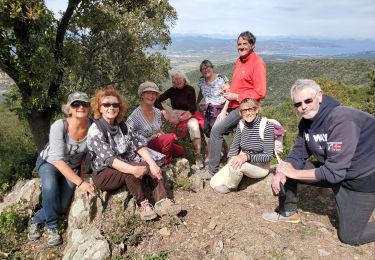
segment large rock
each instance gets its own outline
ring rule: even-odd
[[[124,211],[127,209],[129,200],[130,198],[129,193],[126,186],[123,186],[123,187],[119,189],[115,192],[111,194],[110,198],[113,200],[113,204],[117,205]]]
[[[172,178],[179,177],[187,178],[190,174],[191,168],[190,169],[190,164],[188,160],[184,158],[180,158],[176,160],[176,163],[172,164],[172,163],[164,167],[163,166],[163,171],[168,178]]]
[[[109,259],[111,254],[110,247],[108,242],[101,233],[100,230],[93,226],[89,226],[84,229],[76,229],[72,230],[70,239],[67,244],[63,253],[63,260],[82,259],[93,259],[91,260],[100,259]]]
[[[0,213],[7,207],[11,206],[15,206],[16,211],[24,213],[31,215],[33,211],[40,202],[41,192],[40,181],[38,177],[33,179],[20,181],[13,187],[12,192],[7,195],[4,199],[3,203],[0,203]]]
[[[69,237],[72,230],[82,228],[91,223],[95,217],[98,209],[97,200],[98,202],[97,196],[93,196],[85,194],[82,190],[78,189],[75,192],[74,197],[71,204],[68,217],[68,226],[67,233]]]

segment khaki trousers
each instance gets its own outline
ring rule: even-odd
[[[231,160],[211,178],[210,185],[213,188],[223,185],[227,186],[230,189],[236,189],[238,186],[244,175],[251,178],[263,178],[268,174],[269,170],[269,164],[253,164],[246,162],[239,168],[235,170],[231,165],[230,167]]]

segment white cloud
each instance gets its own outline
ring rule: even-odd
[[[191,0],[187,1],[175,0],[171,0],[170,3],[178,12],[178,18],[176,26],[171,32],[182,33],[229,34],[236,34],[244,30],[249,30],[253,32],[257,35],[283,35],[306,36],[347,37],[364,37],[375,38],[375,0],[317,0],[313,1],[305,0],[264,0],[260,1],[250,0]]]
[[[170,4],[175,8],[178,13],[178,19],[171,33],[183,33],[210,34],[214,35],[223,34],[237,35],[240,31],[249,30],[257,35],[280,35],[303,36],[345,37],[364,38],[375,38],[375,0],[261,0],[190,0],[186,1],[182,0],[170,0]],[[68,1],[56,0],[46,0],[46,5],[50,8],[57,14],[59,10],[65,10]]]

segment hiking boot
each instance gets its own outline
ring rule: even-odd
[[[230,189],[225,185],[220,185],[216,187],[214,187],[214,189],[215,191],[221,194],[225,194],[230,192]]]
[[[165,198],[155,203],[155,212],[160,216],[168,215],[170,216],[174,216],[178,215],[181,211],[182,210],[180,205],[176,203],[172,200],[168,198]]]
[[[39,239],[41,236],[41,225],[38,223],[32,223],[32,221],[29,225],[28,239],[33,241]]]
[[[209,171],[207,166],[206,168],[205,166],[205,168],[198,171],[198,173],[201,179],[206,180],[210,180],[213,176],[214,174]]]
[[[154,210],[152,206],[148,201],[149,200],[145,200],[141,202],[141,206],[138,209],[139,214],[141,219],[147,221],[152,220],[158,217]]]
[[[52,229],[47,228],[48,236],[48,242],[47,242],[49,246],[56,246],[62,243],[62,239],[57,228],[50,228]]]
[[[283,222],[294,223],[298,223],[301,221],[301,217],[297,212],[290,216],[286,217],[285,217],[278,212],[266,212],[262,214],[263,219],[264,219],[271,222]]]

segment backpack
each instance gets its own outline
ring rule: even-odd
[[[269,119],[265,117],[262,117],[260,122],[259,129],[259,135],[262,141],[264,140],[264,133],[267,122],[267,121],[273,124],[274,128],[274,152],[277,159],[280,163],[281,160],[278,154],[283,152],[283,139],[285,131],[281,124],[276,120],[274,119]],[[241,133],[244,127],[244,122],[242,118],[239,123]]]

